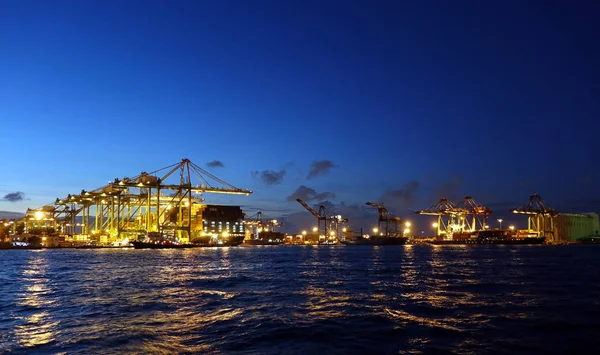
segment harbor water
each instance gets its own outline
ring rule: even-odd
[[[83,250],[0,250],[0,354],[175,354],[179,353],[226,354],[593,354],[600,348],[600,246],[354,246],[265,246],[163,250],[107,249]]]

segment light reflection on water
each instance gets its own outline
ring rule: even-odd
[[[349,353],[416,354],[434,352],[474,353],[571,352],[600,345],[594,336],[585,343],[581,339],[598,330],[600,277],[582,271],[600,266],[600,260],[593,249],[571,249],[571,253],[563,253],[560,248],[431,247],[419,246],[365,247],[331,247],[299,246],[264,248],[217,248],[174,250],[86,250],[8,251],[0,254],[0,280],[5,280],[0,297],[0,351],[79,354],[148,353],[228,353],[267,354]],[[570,284],[568,291],[578,294],[577,302],[560,291],[560,284]],[[564,265],[561,274],[554,273],[546,265]],[[545,338],[559,328],[561,337]],[[579,338],[579,343],[564,341],[560,338]]]
[[[56,302],[52,295],[52,290],[49,285],[49,280],[46,274],[48,267],[48,263],[45,252],[36,251],[29,254],[25,264],[22,265],[20,272],[21,287],[16,295],[16,306],[23,310],[14,317],[15,321],[13,329],[14,333],[14,337],[19,344],[25,348],[32,348],[51,343],[55,339],[57,329],[59,329],[59,322],[54,320],[48,310],[53,307]]]

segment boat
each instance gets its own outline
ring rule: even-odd
[[[173,237],[154,232],[151,232],[146,235],[141,237],[136,241],[132,241],[131,243],[135,249],[161,249],[184,248],[209,247],[223,247],[240,245],[244,241],[244,236],[238,236],[216,237],[209,235],[196,238],[190,243],[183,243]]]
[[[591,237],[586,237],[577,239],[576,242],[576,243],[581,244],[600,244],[600,236],[589,236]]]
[[[133,241],[131,243],[135,249],[160,249],[183,248],[187,248],[200,247],[193,244],[189,244],[165,242],[161,243],[162,242],[151,242]]]
[[[351,238],[341,239],[339,240],[341,244],[348,245],[403,245],[407,243],[408,239],[407,237],[395,236],[368,236],[356,236]]]
[[[192,245],[199,247],[218,247],[237,246],[243,243],[244,239],[244,235],[238,236],[231,236],[226,237],[220,237],[204,236],[199,238],[195,238],[192,242]]]
[[[254,245],[279,245],[284,244],[285,240],[285,234],[280,232],[268,231],[263,231],[258,233],[258,237],[254,239],[254,233],[250,239],[244,240],[243,245],[253,246]]]
[[[463,233],[457,233],[448,239],[437,238],[427,241],[428,243],[436,245],[524,245],[541,244],[545,242],[546,237],[535,234],[520,234],[505,230],[482,230]]]
[[[280,232],[268,231],[263,231],[259,233],[257,238],[254,237],[254,234],[252,234],[250,239],[244,240],[243,245],[253,246],[254,245],[282,245],[285,241],[285,234]]]

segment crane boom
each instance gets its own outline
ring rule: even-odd
[[[310,206],[300,199],[295,199],[306,209],[314,216],[320,220],[320,219],[324,219],[323,218],[320,214],[310,207]]]
[[[368,205],[377,208],[379,216],[379,221],[386,221],[391,218],[390,217],[387,209],[381,204],[379,204],[371,202],[367,202],[366,205]]]
[[[377,208],[379,217],[378,220],[378,229],[381,230],[381,223],[384,222],[385,224],[385,235],[389,235],[390,232],[394,233],[398,233],[398,224],[402,224],[403,220],[399,217],[391,215],[388,210],[384,207],[382,203],[367,202],[366,205],[371,206]],[[390,229],[390,223],[394,227],[391,232]]]

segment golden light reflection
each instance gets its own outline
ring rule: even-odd
[[[15,334],[20,344],[25,347],[34,347],[50,343],[54,340],[55,335],[54,330],[58,327],[59,322],[52,322],[49,313],[45,312],[41,312],[32,315],[24,319],[25,324],[17,326],[15,330]]]
[[[461,324],[459,320],[452,318],[433,319],[429,318],[416,316],[404,311],[400,310],[394,310],[386,308],[385,309],[388,315],[397,320],[399,320],[405,323],[412,322],[421,325],[425,325],[429,327],[441,328],[444,329],[458,332],[462,332],[464,331],[455,325]]]
[[[24,347],[34,347],[50,343],[55,340],[56,331],[59,327],[59,322],[52,319],[51,314],[46,310],[57,301],[50,298],[51,290],[48,284],[48,279],[46,273],[48,267],[45,253],[32,253],[30,258],[21,273],[21,279],[23,283],[23,290],[17,297],[17,306],[33,310],[33,313],[21,319],[22,323],[16,326],[14,330],[17,341]]]

